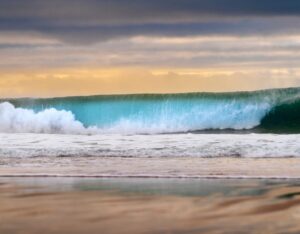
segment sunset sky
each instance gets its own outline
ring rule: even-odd
[[[0,97],[15,97],[32,96],[37,97],[102,94],[219,91],[252,90],[296,86],[300,86],[300,0],[50,0],[0,0]]]

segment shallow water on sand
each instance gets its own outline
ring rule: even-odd
[[[50,161],[48,157],[36,157],[32,158],[25,158],[21,159],[5,158],[1,159],[1,164],[0,176],[10,177],[11,176],[18,176],[29,177],[27,176],[42,177],[56,176],[63,177],[120,177],[125,178],[130,177],[139,178],[300,178],[300,158],[233,158],[229,157],[213,158],[199,158],[191,157],[169,158],[148,158],[116,157],[53,157]]]
[[[80,176],[91,177],[95,176],[102,177],[145,177],[200,178],[204,177],[239,178],[300,178],[300,135],[249,134],[176,134],[154,135],[68,135],[46,134],[0,134],[0,176]]]
[[[260,157],[300,157],[300,134],[219,134],[169,134],[147,135],[123,135],[115,134],[93,135],[73,135],[51,134],[42,134],[0,133],[0,157],[16,157],[20,158],[29,157],[49,157],[49,161],[54,157],[60,156],[71,157],[79,156],[84,157],[90,156],[101,157],[137,157],[135,158],[148,157]]]
[[[148,135],[94,135],[0,134],[0,234],[20,233],[24,234],[85,233],[124,233],[251,233],[300,233],[300,135],[248,134],[182,134]]]
[[[88,229],[89,233],[180,233],[300,233],[300,184],[298,180],[249,180],[187,179],[124,179],[40,178],[2,178],[0,186],[0,234],[17,233],[85,233]]]

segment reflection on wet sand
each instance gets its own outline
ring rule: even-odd
[[[236,180],[226,180],[222,181],[214,180],[175,181],[167,180],[157,182],[144,180],[133,181],[129,180],[86,180],[82,179],[69,181],[65,179],[44,179],[27,181],[6,179],[0,184],[0,233],[89,233],[242,233],[300,233],[300,187],[296,181],[275,181],[275,183],[268,181]],[[182,193],[182,186],[187,193]],[[43,187],[43,183],[47,185]]]

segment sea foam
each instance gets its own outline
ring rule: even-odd
[[[29,109],[15,108],[11,103],[5,102],[0,104],[0,132],[18,132],[23,133],[27,132],[34,133],[68,133],[73,134],[84,133],[88,130],[78,121],[76,121],[74,115],[69,111],[60,110],[60,111],[53,108],[46,109],[37,113]]]
[[[109,133],[120,134],[148,134],[190,132],[205,130],[242,130],[257,129],[269,132],[284,131],[300,132],[300,88],[284,89],[249,92],[221,93],[162,94],[144,95],[121,95],[38,99],[20,99],[0,100],[0,132],[79,134],[105,134]]]

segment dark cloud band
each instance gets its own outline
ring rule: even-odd
[[[288,33],[298,33],[298,27],[300,19],[300,0],[162,0],[64,0],[0,0],[0,30],[31,30],[41,32],[70,42],[92,42],[136,35],[154,35],[175,36],[215,34],[232,34],[236,35],[255,34]]]
[[[213,16],[267,16],[300,15],[300,2],[297,0],[207,0],[150,0],[53,0],[49,1],[45,0],[0,0],[0,17],[9,18],[14,18],[41,19],[57,21],[63,21],[67,23],[73,20],[96,22],[115,22],[122,23],[122,21],[130,21],[137,22],[137,20],[143,21],[146,20],[150,21],[171,19],[176,21],[189,19]],[[184,19],[173,18],[181,16]]]

